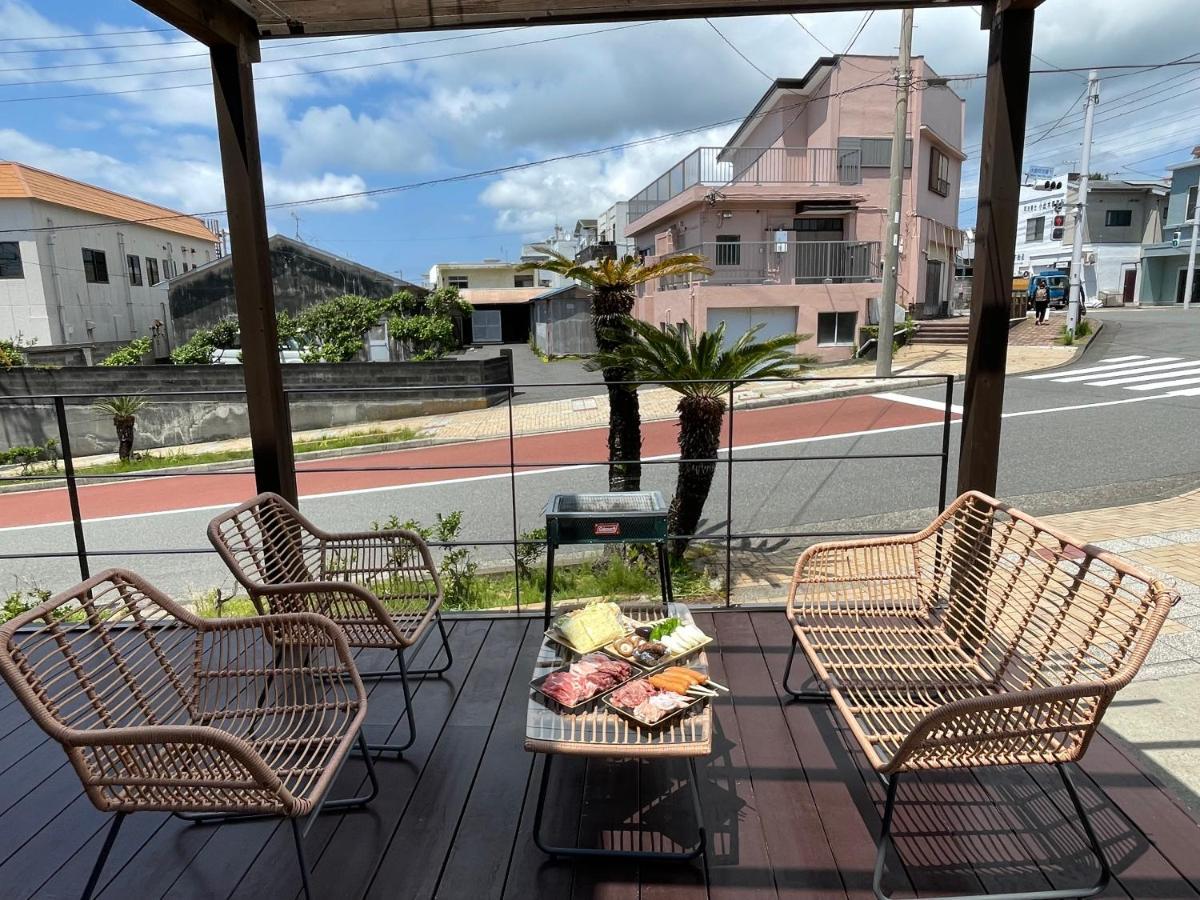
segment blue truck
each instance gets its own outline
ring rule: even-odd
[[[1036,272],[1028,276],[1027,298],[1032,306],[1039,283],[1046,283],[1051,308],[1064,308],[1068,305],[1069,291],[1069,279],[1067,273],[1058,269],[1049,269]]]

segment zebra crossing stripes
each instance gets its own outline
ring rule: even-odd
[[[1200,360],[1190,360],[1172,356],[1151,357],[1143,355],[1129,355],[1109,359],[1095,365],[1060,373],[1056,371],[1024,376],[1027,380],[1045,380],[1060,384],[1080,384],[1092,387],[1119,387],[1125,390],[1141,392],[1162,391],[1171,396],[1200,396],[1200,374]]]

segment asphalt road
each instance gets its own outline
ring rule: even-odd
[[[1035,378],[1016,376],[1007,381],[998,494],[1033,513],[1092,508],[1174,495],[1200,484],[1200,351],[1190,333],[1200,327],[1200,311],[1165,310],[1094,312],[1106,327],[1084,356],[1069,367]],[[732,531],[743,533],[856,531],[913,528],[928,520],[938,503],[940,460],[897,458],[901,454],[939,452],[942,426],[926,417],[916,424],[837,437],[808,437],[775,446],[738,447],[734,454]],[[508,539],[513,533],[513,485],[504,477],[382,488],[350,494],[305,498],[305,512],[330,530],[356,529],[393,514],[430,521],[438,511],[464,510],[464,540]],[[134,567],[170,591],[186,592],[234,583],[212,555],[162,555],[164,549],[205,548],[204,528],[212,512],[196,510],[86,523],[88,547],[98,551],[145,547],[153,553],[135,557],[122,554],[93,559],[93,571],[110,564]],[[596,466],[526,472],[515,480],[517,531],[538,527],[544,501],[555,491],[604,490],[605,469]],[[59,589],[78,579],[73,559],[0,560],[4,588],[22,581]],[[72,548],[70,525],[0,530],[0,553],[38,553]],[[727,498],[726,468],[719,467],[702,527],[715,537],[725,533]],[[675,467],[669,462],[647,466],[643,486],[671,492]],[[944,392],[935,388],[903,392],[909,403],[939,403]],[[950,495],[954,488],[959,428],[951,426]],[[508,556],[501,547],[479,547],[480,557],[501,560]],[[763,538],[750,542],[770,547],[788,544],[784,538]],[[866,453],[883,459],[818,459]],[[803,416],[804,406],[789,408]]]

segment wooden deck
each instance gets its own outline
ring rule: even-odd
[[[732,688],[732,697],[716,702],[714,754],[701,768],[701,788],[710,839],[707,862],[688,865],[548,862],[530,840],[532,809],[541,763],[522,750],[527,684],[540,635],[538,621],[461,619],[451,623],[456,665],[446,680],[420,683],[414,699],[421,736],[404,759],[380,761],[381,794],[368,811],[322,818],[307,837],[316,897],[533,898],[870,897],[870,873],[882,799],[881,787],[850,750],[839,724],[827,708],[787,703],[779,684],[789,637],[781,611],[731,612],[697,615],[698,625],[718,637],[709,651],[713,676]],[[1053,771],[999,770],[910,780],[902,785],[897,827],[902,860],[891,863],[890,882],[901,896],[1028,889],[1083,883],[1092,877],[1082,836],[1061,814],[1069,803]],[[62,751],[33,726],[6,688],[0,691],[0,898],[78,897],[103,838],[107,819],[86,801]],[[102,898],[294,898],[300,886],[289,830],[274,821],[203,827],[148,812],[129,817],[104,873]],[[1115,744],[1102,737],[1093,744],[1077,780],[1117,875],[1107,896],[1139,898],[1200,897],[1200,827]],[[571,759],[555,763],[547,831],[555,842],[664,849],[689,841],[693,829],[682,761],[640,765]],[[369,739],[382,739],[394,728],[400,711],[400,686],[390,681],[371,688]],[[335,791],[349,794],[364,777],[361,761],[350,761]]]

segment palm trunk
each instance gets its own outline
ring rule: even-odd
[[[116,416],[113,420],[118,439],[118,455],[120,461],[125,462],[130,460],[133,452],[135,429],[135,418],[131,416]]]
[[[690,535],[696,532],[711,486],[715,471],[725,405],[721,398],[706,396],[685,396],[679,401],[678,408],[680,419],[679,443],[682,460],[700,460],[679,463],[677,483],[668,516],[668,529],[674,535]],[[682,557],[690,539],[681,536],[673,541],[672,552],[676,558]]]
[[[628,379],[629,373],[621,367],[610,367],[603,370],[609,401],[609,423],[608,444],[610,465],[609,470],[609,490],[616,492],[640,490],[641,480],[641,433],[640,405],[636,388],[618,383]],[[593,323],[598,351],[611,352],[632,338],[627,322],[634,303],[632,292],[597,290],[593,300]]]

